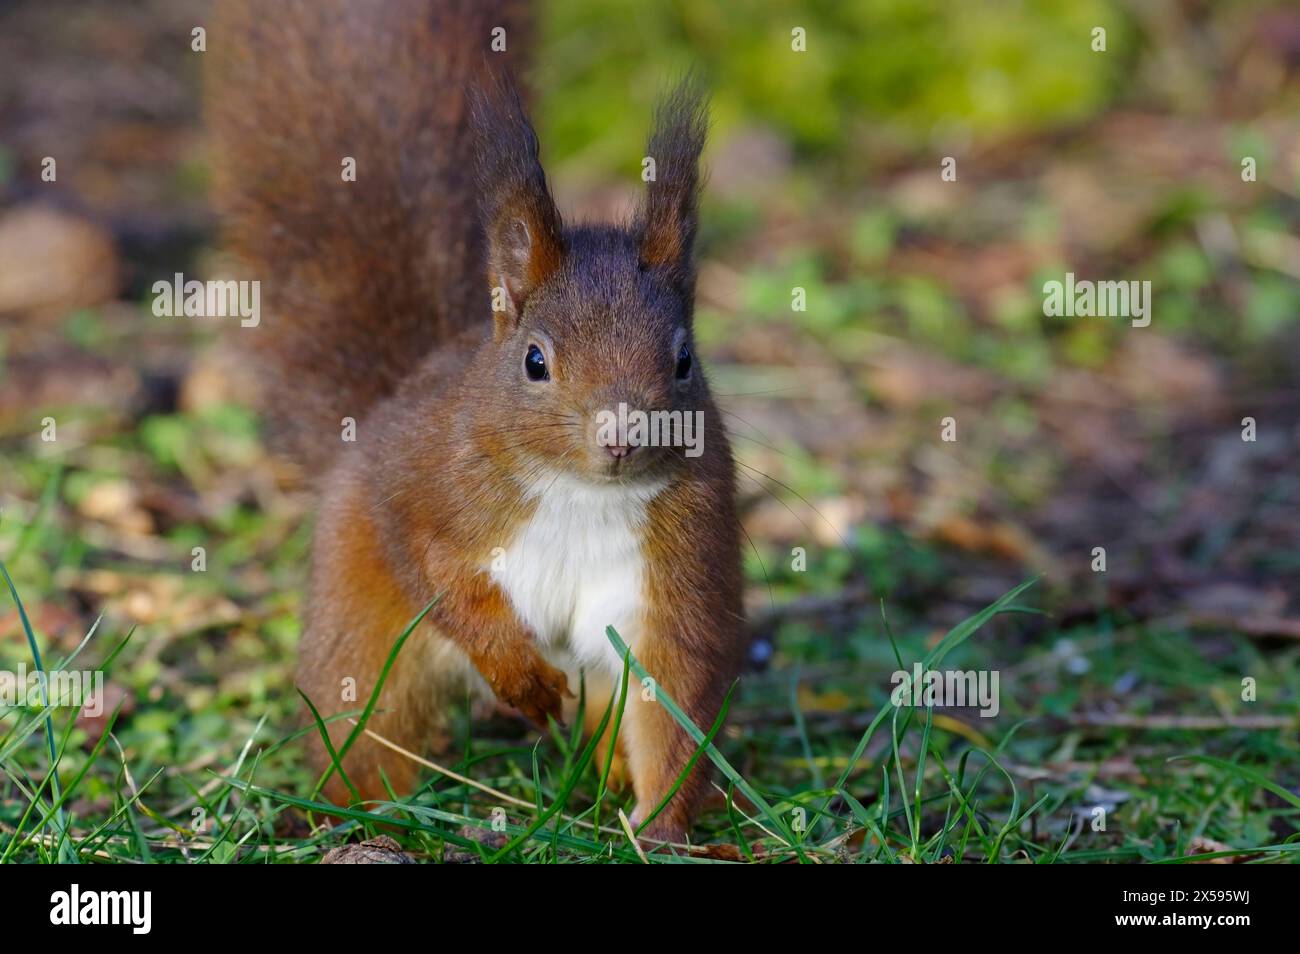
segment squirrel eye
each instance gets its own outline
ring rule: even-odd
[[[676,379],[683,380],[689,376],[692,366],[692,357],[690,351],[686,345],[682,345],[677,357],[676,368]]]
[[[524,363],[524,367],[528,378],[533,381],[543,381],[549,379],[549,373],[544,356],[539,348],[535,344],[529,346]]]

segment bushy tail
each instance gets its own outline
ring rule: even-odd
[[[249,342],[272,422],[292,453],[311,472],[318,472],[339,446],[342,418],[360,419],[372,404],[390,392],[438,342],[485,314],[487,295],[482,241],[477,220],[468,90],[485,68],[519,74],[530,34],[524,2],[493,0],[221,0],[207,39],[206,107],[212,135],[215,195],[230,246],[242,263],[240,278],[260,281],[262,320],[257,328],[240,329]]]

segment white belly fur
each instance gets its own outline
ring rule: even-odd
[[[634,486],[595,484],[568,475],[551,473],[534,481],[526,493],[537,502],[535,512],[502,552],[497,551],[487,570],[507,595],[519,616],[533,631],[553,662],[570,658],[580,666],[619,675],[623,663],[609,643],[604,629],[612,624],[629,644],[635,644],[644,618],[645,563],[639,536],[649,502],[663,489],[663,483]]]

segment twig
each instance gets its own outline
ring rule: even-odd
[[[629,820],[621,807],[618,810],[618,817],[623,829],[627,836],[631,844],[643,863],[648,864],[650,863],[633,830]]]
[[[1298,716],[1241,716],[1231,717],[1189,716],[1143,716],[1123,714],[1084,713],[1075,716],[1070,720],[1072,725],[1153,730],[1187,730],[1210,731],[1229,729],[1286,729],[1296,725]]]

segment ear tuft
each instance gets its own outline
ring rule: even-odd
[[[493,294],[497,338],[502,338],[516,327],[529,297],[562,264],[564,253],[562,222],[548,188],[539,155],[538,140],[514,85],[502,74],[487,76],[482,85],[471,92],[471,122],[474,136],[481,218],[486,232],[489,279]]]
[[[654,160],[655,178],[648,185],[644,204],[638,220],[640,258],[643,266],[667,270],[684,295],[689,297],[693,289],[695,276],[693,250],[698,223],[698,205],[701,182],[699,162],[707,134],[708,120],[708,99],[695,77],[687,75],[656,107],[653,131],[648,143],[648,157]]]

